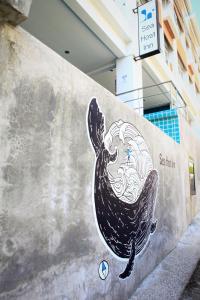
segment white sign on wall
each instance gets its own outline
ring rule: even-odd
[[[138,24],[139,46],[139,56],[140,58],[144,58],[155,54],[160,53],[159,44],[159,36],[158,19],[158,15],[157,4],[156,0],[152,0],[138,7]]]

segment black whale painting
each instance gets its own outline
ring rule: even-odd
[[[94,200],[97,223],[101,234],[106,243],[109,248],[117,257],[127,259],[127,264],[125,270],[118,276],[123,279],[130,275],[134,265],[135,256],[147,245],[150,235],[154,233],[156,228],[156,221],[154,218],[154,212],[158,182],[158,173],[153,168],[152,160],[147,146],[139,131],[131,124],[120,120],[113,123],[106,134],[105,131],[104,117],[98,106],[96,99],[92,99],[89,105],[88,114],[88,130],[90,139],[95,152],[96,158],[94,185]]]

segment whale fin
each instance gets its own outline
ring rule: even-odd
[[[157,226],[157,220],[151,224],[151,233],[152,235],[155,231]]]
[[[129,276],[130,276],[131,273],[134,265],[135,251],[135,243],[133,239],[132,241],[132,245],[131,252],[128,263],[124,271],[124,272],[119,275],[120,278],[124,279]]]
[[[89,107],[88,116],[88,129],[91,141],[96,154],[96,156],[98,156],[100,152],[103,143],[104,137],[104,119],[103,115],[100,111],[96,100],[97,99],[93,98],[90,103]]]

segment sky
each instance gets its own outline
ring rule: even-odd
[[[195,14],[197,18],[199,26],[200,28],[200,1],[198,0],[191,0],[192,6],[192,10]]]

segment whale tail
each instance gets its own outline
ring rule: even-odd
[[[155,221],[151,224],[151,231],[150,229],[152,235],[155,231],[157,226],[157,220]]]
[[[88,113],[88,129],[91,141],[96,154],[96,156],[98,156],[101,150],[102,145],[104,140],[104,119],[103,115],[100,111],[97,103],[96,98],[93,98],[90,103]]]
[[[135,256],[135,243],[133,239],[132,241],[132,245],[131,252],[128,263],[124,271],[124,272],[119,275],[120,278],[124,279],[129,276],[130,276],[131,273],[133,269]]]

